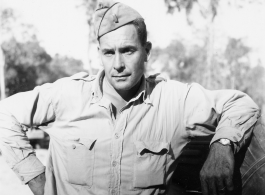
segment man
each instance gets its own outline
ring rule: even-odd
[[[104,70],[99,72],[97,76],[81,73],[68,78],[61,79],[52,84],[47,84],[37,87],[32,91],[17,94],[2,101],[0,107],[0,111],[2,146],[2,152],[8,163],[23,183],[28,184],[34,194],[59,195],[95,194],[99,195],[112,194],[166,194],[173,173],[177,165],[178,159],[184,146],[195,136],[206,136],[215,134],[211,142],[210,153],[202,171],[202,189],[205,194],[222,194],[233,189],[234,154],[243,146],[250,136],[253,128],[259,116],[259,110],[255,103],[244,93],[232,90],[209,91],[197,84],[188,85],[175,81],[167,81],[154,77],[144,78],[144,65],[148,60],[152,47],[151,43],[146,41],[146,30],[144,22],[140,14],[124,4],[109,1],[100,4],[95,14],[95,27],[99,44],[99,52]],[[25,129],[32,126],[36,126],[42,129],[50,135],[49,157],[46,168],[37,159],[25,135]]]

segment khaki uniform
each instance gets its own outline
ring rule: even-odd
[[[46,176],[45,195],[71,195],[94,194],[101,195],[112,194],[131,195],[142,194],[166,194],[166,188],[177,165],[178,159],[184,146],[195,136],[207,136],[215,133],[212,142],[221,138],[227,138],[235,143],[236,151],[243,146],[259,116],[259,110],[255,103],[244,93],[233,90],[225,90],[209,91],[197,84],[185,84],[175,81],[167,81],[154,77],[142,78],[141,86],[136,96],[121,110],[119,118],[115,120],[113,115],[111,102],[102,95],[101,87],[104,71],[100,71],[97,76],[90,76],[85,73],[81,73],[68,78],[61,79],[52,84],[46,84],[36,88],[32,91],[17,94],[0,102],[0,131],[2,152],[8,163],[24,184],[45,170]],[[26,127],[37,126],[50,135],[50,143],[48,160],[46,168],[37,160],[25,134]]]

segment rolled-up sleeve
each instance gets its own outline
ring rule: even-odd
[[[21,181],[21,182],[25,184],[32,179],[44,172],[45,168],[36,156],[34,151],[26,135],[27,128],[35,127],[49,122],[55,120],[55,114],[54,107],[56,106],[53,101],[54,97],[58,96],[58,84],[54,83],[55,84],[48,84],[38,87],[31,91],[19,93],[5,99],[0,102],[0,142],[1,152],[7,163],[12,169]]]
[[[186,129],[191,136],[202,136],[214,134],[213,138],[211,142],[212,143],[221,138],[226,138],[237,144],[236,145],[235,151],[238,151],[246,142],[246,141],[250,136],[254,125],[260,116],[260,111],[258,107],[248,95],[242,92],[235,90],[207,90],[198,84],[192,84],[188,86],[184,102],[184,112],[185,114],[184,121]]]

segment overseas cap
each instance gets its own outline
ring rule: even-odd
[[[99,2],[98,7],[95,12],[94,24],[96,33],[98,39],[105,34],[106,34],[119,28],[131,22],[136,19],[142,18],[142,17],[137,11],[126,5],[118,2],[115,2],[111,0],[102,0],[100,1]]]

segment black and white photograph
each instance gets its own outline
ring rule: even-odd
[[[265,0],[81,0],[0,0],[1,21],[0,36],[0,195],[265,195]]]

